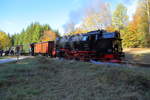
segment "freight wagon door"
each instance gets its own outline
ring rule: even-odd
[[[40,48],[42,48],[41,52],[44,54],[48,53],[48,42],[44,42],[46,43],[42,43],[42,47]]]
[[[34,52],[37,53],[41,53],[41,44],[39,43],[40,44],[35,44],[34,49],[35,47]]]
[[[49,41],[48,44],[48,53],[51,57],[52,55],[52,53],[54,49],[54,41]]]

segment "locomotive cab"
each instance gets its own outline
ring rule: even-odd
[[[95,51],[96,44],[95,46],[97,39],[97,35],[95,34],[91,34],[93,35],[85,34],[87,35],[83,35],[81,43],[82,44],[82,48],[83,50],[87,50],[92,51],[90,50],[94,51]]]
[[[114,57],[118,59],[119,58],[123,55],[122,51],[122,47],[121,43],[122,39],[120,39],[120,33],[116,31],[117,32],[113,32],[97,31],[93,31],[95,32],[90,32],[84,35],[83,36],[81,44],[82,44],[82,48],[83,48],[82,50],[92,51],[96,51],[95,56],[100,57],[102,57],[106,55],[107,57],[107,55],[111,55],[113,59],[113,57]]]

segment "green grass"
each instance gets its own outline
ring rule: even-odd
[[[0,64],[0,100],[150,100],[150,69],[146,68],[132,67],[130,68],[124,65],[119,67],[106,65],[96,65],[86,62],[69,61],[65,60],[59,60],[42,57],[26,59],[16,62],[4,64]]]
[[[0,59],[4,59],[9,57],[4,56],[0,56]]]

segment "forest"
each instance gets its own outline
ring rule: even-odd
[[[84,12],[81,21],[80,20],[80,25],[76,23],[75,23],[74,19],[70,18],[70,20],[64,25],[64,29],[65,31],[64,35],[69,35],[81,33],[85,33],[89,31],[101,29],[105,28],[104,29],[110,32],[117,30],[120,31],[122,39],[123,39],[123,47],[126,48],[138,48],[142,47],[145,48],[150,47],[150,4],[149,0],[139,0],[138,3],[136,10],[131,20],[129,17],[127,13],[127,7],[123,4],[119,3],[113,12],[112,12],[110,8],[111,8],[109,4],[106,2],[102,2],[98,3],[92,7],[88,7],[84,8]],[[60,36],[60,33],[56,30],[52,29],[50,25],[46,24],[42,25],[38,22],[33,22],[25,29],[24,29],[19,33],[14,34],[10,36],[9,33],[6,33],[5,30],[1,30],[0,33],[0,49],[6,49],[12,46],[21,45],[28,45],[32,43],[40,42],[45,41],[52,41],[56,39],[56,37]]]

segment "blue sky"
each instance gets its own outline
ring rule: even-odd
[[[21,32],[22,29],[27,27],[30,23],[35,22],[39,22],[42,24],[48,24],[54,29],[58,29],[61,33],[63,30],[63,25],[69,20],[70,14],[71,12],[78,11],[84,7],[85,7],[88,2],[91,2],[95,0],[0,0],[0,6],[1,4],[0,11],[0,30],[2,30],[8,33],[13,34],[19,32]],[[128,12],[130,16],[133,14],[137,0],[103,0],[108,2],[111,4],[111,8],[114,9],[117,4],[121,2],[125,4],[127,7],[129,12]]]

